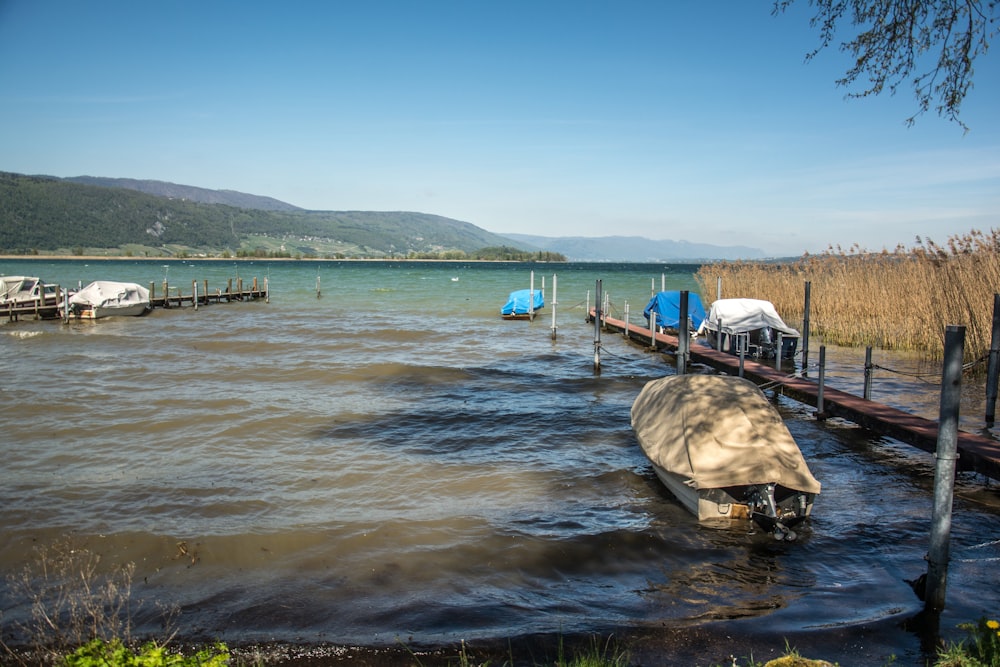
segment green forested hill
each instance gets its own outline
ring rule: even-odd
[[[436,257],[464,256],[486,247],[510,246],[511,241],[468,223],[429,214],[406,212],[264,210],[172,199],[128,189],[90,185],[58,179],[0,172],[0,254],[83,253],[104,249],[113,254],[157,255],[162,254],[250,254],[274,256],[363,257],[403,256]]]

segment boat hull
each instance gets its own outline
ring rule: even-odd
[[[101,319],[109,317],[120,317],[141,316],[147,313],[150,309],[149,305],[141,303],[124,306],[109,307],[93,306],[80,308],[73,313],[78,319],[87,319],[92,320]]]

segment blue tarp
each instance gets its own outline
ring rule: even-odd
[[[528,314],[532,291],[527,289],[513,291],[509,296],[508,301],[500,311],[503,316]],[[533,308],[536,312],[544,306],[544,302],[541,290],[533,290]]]
[[[672,329],[679,329],[680,291],[662,291],[653,296],[643,312],[648,323],[651,311],[655,310],[657,314],[656,321],[657,327]],[[696,331],[706,316],[705,311],[699,296],[695,293],[688,292],[688,314],[690,318],[690,328]]]

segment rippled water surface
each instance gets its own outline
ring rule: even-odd
[[[652,288],[696,289],[690,266],[387,263],[74,261],[0,262],[0,273],[37,275],[67,287],[101,278],[180,286],[188,294],[192,279],[223,289],[228,278],[269,280],[271,300],[156,311],[145,317],[64,324],[52,321],[1,322],[0,569],[9,576],[36,562],[37,548],[69,540],[102,555],[102,567],[135,562],[134,597],[178,607],[180,635],[228,640],[390,644],[400,637],[428,643],[545,632],[568,633],[754,619],[776,633],[886,623],[902,625],[923,607],[906,582],[925,572],[934,458],[917,450],[838,421],[817,422],[811,409],[779,396],[774,398],[823,489],[810,524],[795,543],[778,543],[764,535],[701,527],[661,488],[628,426],[630,405],[646,381],[675,372],[672,360],[604,333],[601,373],[593,372],[594,333],[583,317],[598,278],[619,313],[627,302],[636,323]],[[1000,522],[995,482],[962,474],[955,505],[944,629],[1000,610]],[[933,365],[876,355],[876,362],[911,374],[878,372],[873,398],[936,419],[938,395]],[[532,268],[537,288],[545,279],[547,309],[532,323],[502,321],[497,314],[509,291],[527,287]],[[863,351],[830,350],[827,379],[834,387],[861,392]],[[0,584],[5,639],[28,608],[7,580]],[[982,389],[970,382],[963,405],[963,429],[981,430]],[[894,648],[902,664],[920,664],[919,640],[915,637]],[[555,340],[551,312],[553,274],[558,278]],[[155,626],[154,604],[138,615]]]

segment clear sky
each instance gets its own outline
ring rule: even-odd
[[[467,221],[492,232],[591,237],[618,235],[757,247],[778,256],[856,244],[871,250],[913,244],[916,235],[942,242],[954,234],[1000,227],[1000,43],[977,65],[973,91],[962,107],[969,132],[930,111],[909,128],[903,121],[918,109],[911,90],[851,101],[835,83],[850,61],[834,48],[808,64],[803,56],[819,43],[806,0],[784,15],[772,16],[770,0],[362,0],[270,1],[0,0],[0,170],[67,177],[82,175],[149,179],[270,196],[312,210],[417,210]]]

